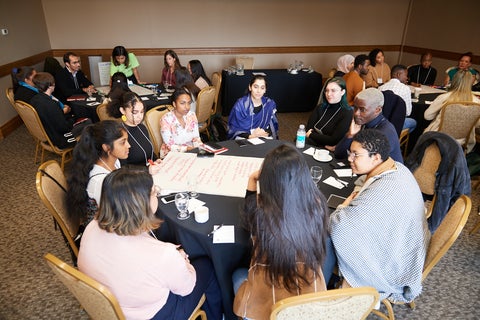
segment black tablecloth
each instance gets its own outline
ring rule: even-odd
[[[177,210],[174,203],[164,204],[160,201],[157,215],[165,221],[163,228],[170,237],[170,241],[181,244],[192,259],[201,256],[208,256],[212,260],[222,293],[225,319],[237,319],[232,310],[234,296],[231,276],[234,270],[240,267],[248,267],[250,261],[251,249],[249,233],[241,227],[240,209],[243,204],[244,198],[229,197],[205,194],[200,194],[198,199],[205,202],[209,210],[209,219],[206,223],[200,224],[195,222],[193,215],[188,219],[181,221],[176,218]],[[229,150],[222,154],[229,155],[255,157],[264,157],[271,149],[288,142],[276,140],[267,140],[266,144],[256,145],[249,145],[241,147],[234,141],[219,142],[221,146],[226,146]],[[229,244],[213,244],[212,239],[206,235],[213,230],[214,225],[222,224],[235,226],[235,243]],[[340,190],[320,182],[319,187],[327,198],[332,193],[346,197],[350,194],[353,188],[353,178],[340,178],[343,180],[349,182],[349,186]],[[308,165],[320,165],[323,169],[322,181],[334,173],[331,165],[336,161],[328,163],[321,163],[314,160],[311,156],[305,155]],[[308,146],[304,149],[301,149],[302,153]]]
[[[262,72],[266,74],[267,86],[267,90],[265,95],[272,99],[276,102],[278,112],[300,112],[311,111],[316,105],[318,101],[322,87],[322,75],[316,71],[311,73],[300,71],[296,74],[289,74],[286,69],[263,69],[261,70],[245,70],[243,76],[239,76],[234,74],[229,75],[226,71],[222,71],[222,83],[221,96],[222,116],[228,116],[236,100],[246,94],[248,90],[248,86],[254,72]]]
[[[88,101],[86,100],[87,96],[85,93],[85,100],[66,101],[68,105],[72,108],[72,112],[76,115],[77,118],[90,118],[94,122],[98,122],[99,120],[96,109],[99,104],[92,106],[87,105],[95,102],[102,103],[104,97],[98,94],[94,94],[92,97],[96,100]],[[166,99],[157,99],[159,98],[152,95],[141,96],[149,99],[147,100],[142,100],[145,106],[145,112],[149,110],[158,105],[171,104],[171,100],[170,96]]]
[[[412,111],[410,117],[417,121],[417,125],[415,129],[410,134],[408,146],[408,154],[412,150],[416,143],[418,139],[425,129],[430,123],[432,121],[424,119],[424,111],[430,106],[424,101],[433,101],[438,96],[443,93],[430,93],[428,94],[420,94],[418,102],[412,102]]]

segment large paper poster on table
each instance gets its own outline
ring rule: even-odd
[[[201,193],[238,197],[244,197],[249,175],[254,171],[260,169],[263,159],[259,158],[242,157],[221,155],[216,155],[210,158],[197,158],[197,154],[187,153],[170,152],[162,163],[160,172],[154,176],[154,183],[159,186],[162,190],[175,191],[189,191],[187,181],[194,177],[196,180],[196,190]]]

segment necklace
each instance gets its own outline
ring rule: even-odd
[[[427,81],[429,74],[431,70],[431,67],[429,67],[428,72],[426,76],[424,81],[421,83],[420,80],[420,70],[422,67],[423,66],[419,66],[417,74],[417,83],[426,84],[424,83]]]
[[[143,152],[145,159],[145,164],[148,165],[148,160],[146,151],[129,130],[130,127],[126,128],[125,124],[122,123],[128,134],[135,142]],[[151,141],[150,140],[141,129],[139,126],[136,126],[136,127],[140,132],[148,143],[150,144],[151,148],[151,155],[150,159],[153,160],[153,145]]]
[[[113,171],[108,165],[102,158],[99,158],[99,159],[104,165],[105,167],[106,165],[106,169],[108,169],[111,173]]]
[[[324,117],[328,109],[328,107],[326,107],[324,112],[320,119],[317,122],[314,126],[315,130],[316,131],[321,134],[323,134],[322,130],[327,126],[327,125],[336,115],[340,110],[341,108],[340,106],[331,117],[326,122],[320,129],[316,129],[318,128],[316,127]]]

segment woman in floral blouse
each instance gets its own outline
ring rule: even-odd
[[[189,110],[192,102],[190,94],[183,89],[177,89],[172,96],[172,100],[174,109],[163,116],[161,120],[161,133],[163,141],[162,150],[161,149],[162,156],[166,155],[169,151],[185,152],[197,147],[202,144],[199,134],[198,121],[195,113]]]

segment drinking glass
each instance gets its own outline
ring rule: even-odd
[[[171,84],[167,81],[164,81],[163,84],[165,90],[169,90],[168,89],[170,85]]]
[[[156,98],[157,98],[158,86],[157,84],[153,84],[151,85],[151,89],[153,92],[153,97]]]
[[[190,217],[190,213],[188,211],[189,196],[188,193],[184,192],[180,192],[175,195],[175,203],[176,207],[179,211],[178,215],[177,213],[177,218],[180,220],[184,220],[189,218]]]
[[[193,198],[198,198],[197,185],[197,181],[196,177],[189,177],[187,181],[187,184],[190,198],[195,199]]]
[[[318,183],[321,179],[322,178],[323,170],[320,166],[313,166],[310,168],[310,172],[313,180],[316,185],[318,184]]]

